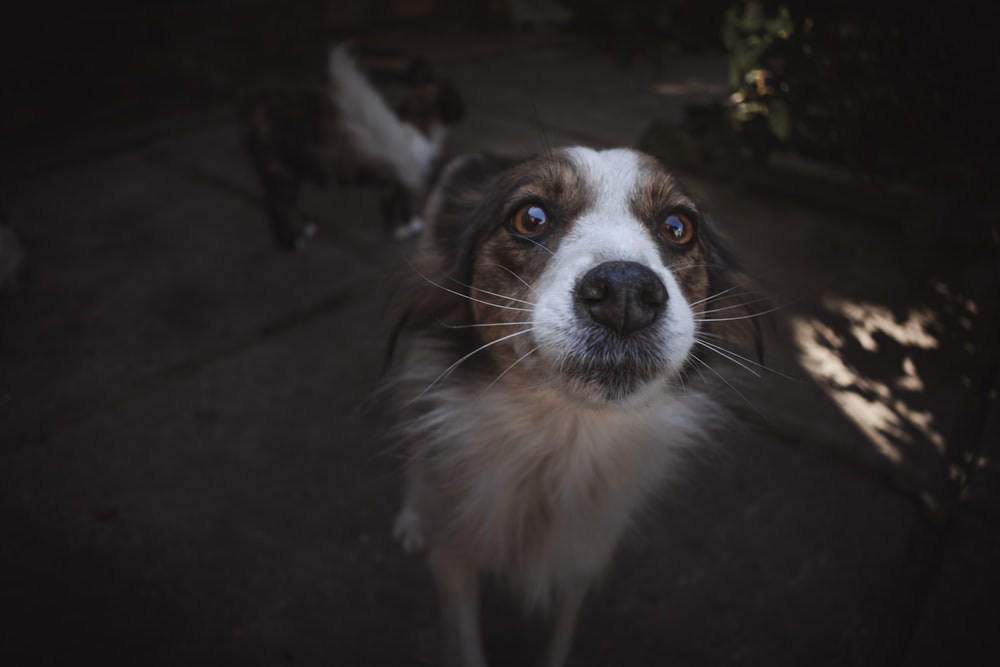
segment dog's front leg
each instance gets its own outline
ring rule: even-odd
[[[545,667],[562,667],[565,663],[569,653],[573,638],[577,618],[587,587],[586,581],[577,581],[558,592],[554,598],[549,634],[540,666]]]
[[[441,609],[444,635],[444,663],[446,667],[486,667],[480,635],[478,601],[478,571],[475,566],[452,552],[441,549],[432,549],[429,555],[429,563],[436,586]]]

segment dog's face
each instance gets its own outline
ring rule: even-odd
[[[649,389],[677,383],[688,364],[701,327],[700,314],[714,293],[727,289],[724,258],[695,203],[655,159],[630,150],[597,151],[572,148],[555,150],[511,166],[491,177],[475,165],[456,168],[437,204],[443,224],[434,243],[445,245],[452,288],[461,285],[467,300],[450,318],[475,333],[473,343],[484,347],[478,354],[493,377],[518,378],[528,386],[548,385],[591,404],[641,400]]]

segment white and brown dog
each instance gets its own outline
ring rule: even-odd
[[[677,469],[681,452],[705,442],[722,416],[718,404],[701,383],[696,345],[720,351],[718,326],[746,317],[742,281],[695,201],[654,158],[629,149],[599,151],[579,147],[553,149],[521,161],[478,154],[458,157],[441,169],[427,199],[423,240],[414,264],[422,293],[410,310],[408,346],[396,384],[408,461],[405,500],[394,529],[406,550],[426,549],[443,613],[446,665],[480,667],[486,664],[479,636],[478,588],[481,575],[493,575],[508,584],[530,610],[546,612],[553,621],[542,664],[557,667],[567,659],[578,609],[589,585],[607,566],[617,543],[640,509]],[[358,143],[407,135],[398,129],[365,127],[354,135]],[[389,154],[401,165],[407,147],[357,149]]]

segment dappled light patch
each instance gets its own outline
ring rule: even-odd
[[[943,447],[943,438],[933,427],[933,417],[930,413],[913,410],[895,394],[893,386],[887,382],[863,375],[839,353],[848,345],[846,339],[820,320],[806,317],[796,317],[793,321],[793,332],[799,351],[800,362],[841,409],[864,433],[883,456],[893,463],[900,463],[903,457],[900,446],[911,443],[915,433],[919,433],[939,447]],[[924,386],[911,360],[907,356],[894,383],[898,387],[919,391]],[[877,351],[869,329],[865,329],[859,342],[866,350]],[[864,304],[851,304],[862,309]]]
[[[929,307],[911,309],[902,321],[898,320],[889,308],[884,305],[861,301],[855,301],[837,296],[827,296],[823,301],[823,306],[827,311],[846,318],[850,324],[849,332],[868,352],[875,352],[879,350],[875,338],[876,334],[885,334],[900,345],[925,349],[935,349],[940,347],[939,339],[930,331],[934,328],[936,316]]]
[[[978,304],[950,291],[947,286],[937,282],[930,287],[934,297],[904,308],[893,308],[874,301],[829,294],[820,300],[820,311],[792,316],[790,323],[799,362],[851,422],[862,432],[875,452],[892,468],[908,469],[921,487],[913,489],[930,509],[938,509],[940,489],[929,491],[920,461],[937,460],[949,484],[963,486],[966,474],[955,470],[955,451],[950,453],[946,421],[936,400],[951,395],[951,382],[958,392],[975,382],[948,351],[968,354],[976,349],[972,332]],[[942,360],[950,360],[960,372],[941,376]]]

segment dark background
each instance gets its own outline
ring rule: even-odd
[[[384,456],[365,398],[381,371],[384,298],[372,275],[398,271],[398,257],[375,236],[335,223],[305,254],[271,248],[259,199],[211,170],[213,127],[230,137],[236,103],[261,88],[319,84],[329,44],[342,41],[505,44],[494,51],[517,61],[519,48],[592,57],[624,73],[661,71],[676,62],[730,61],[735,102],[693,102],[680,119],[651,117],[636,132],[646,148],[680,167],[722,214],[749,220],[734,236],[759,269],[793,265],[819,286],[786,308],[789,319],[811,318],[821,347],[855,373],[840,391],[910,422],[880,435],[913,443],[899,462],[887,462],[849,420],[851,409],[781,380],[753,389],[793,413],[806,404],[795,427],[756,423],[728,434],[729,453],[671,493],[648,534],[633,541],[585,611],[572,665],[813,665],[996,665],[1000,464],[997,447],[998,139],[1000,91],[996,9],[945,3],[646,1],[564,0],[576,19],[549,32],[513,24],[503,2],[209,0],[30,4],[6,9],[0,27],[0,222],[19,233],[28,250],[20,288],[0,297],[0,607],[16,623],[0,628],[0,662],[7,664],[432,664],[436,642],[433,600],[420,562],[403,558],[386,533],[396,502],[398,462]],[[475,84],[468,100],[488,99],[499,65],[468,47],[445,64]],[[571,102],[588,85],[539,57],[547,94]],[[515,623],[494,609],[489,633],[497,655],[517,665]],[[933,312],[933,348],[889,335],[926,310]],[[313,205],[335,222],[372,208],[349,197]],[[740,22],[756,10],[796,27],[786,39],[777,27]],[[877,350],[857,331],[888,312],[889,327],[872,334]],[[899,384],[899,369],[917,367],[922,387]],[[861,305],[861,315],[828,307],[830,296]],[[793,328],[781,319],[772,333],[781,345]],[[920,430],[929,423],[944,436],[939,443]],[[806,377],[799,359],[782,368]],[[546,118],[548,132],[572,125]]]

